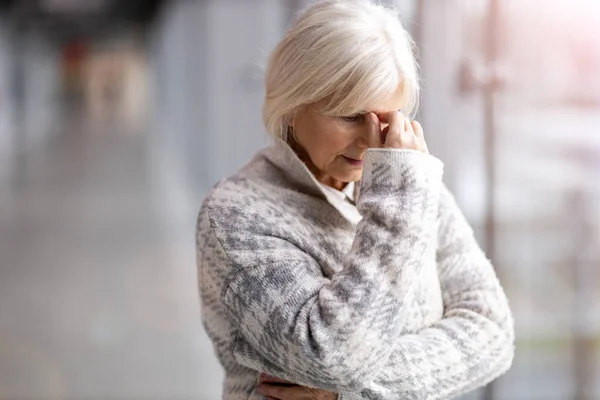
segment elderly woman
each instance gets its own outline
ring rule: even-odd
[[[266,74],[265,125],[276,142],[256,155],[249,164],[232,177],[222,181],[208,194],[198,217],[197,248],[203,322],[225,372],[224,399],[241,399],[449,399],[486,384],[508,370],[513,358],[514,326],[507,300],[490,263],[476,243],[472,231],[442,181],[443,163],[429,154],[420,124],[408,118],[418,99],[419,80],[410,37],[402,27],[394,11],[366,0],[319,1],[301,13],[271,56]]]

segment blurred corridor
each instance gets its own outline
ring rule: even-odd
[[[194,238],[197,211],[206,192],[215,182],[233,172],[269,141],[261,123],[262,64],[302,0],[113,1],[109,0],[0,1],[0,399],[220,399],[222,373],[200,322]],[[600,40],[600,5],[588,0],[507,0],[502,2],[467,0],[391,0],[401,11],[419,46],[425,92],[420,115],[431,152],[446,163],[446,179],[493,261],[515,312],[517,327],[517,356],[512,370],[488,388],[472,394],[467,399],[513,399],[600,400]],[[494,26],[493,43],[485,41]]]
[[[111,126],[82,127],[81,121],[63,121],[56,138],[17,161],[22,170],[17,180],[4,184],[0,199],[1,207],[0,252],[2,256],[2,276],[0,310],[0,364],[5,372],[0,375],[1,398],[188,398],[193,393],[216,399],[221,372],[216,368],[210,368],[202,361],[213,353],[199,324],[194,265],[192,218],[196,210],[178,167],[143,136],[124,134],[123,128]]]

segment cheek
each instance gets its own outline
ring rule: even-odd
[[[353,140],[352,137],[353,137],[352,133],[340,128],[336,129],[332,129],[328,134],[324,146],[326,152],[332,159],[338,156],[343,154],[347,148],[351,146]]]
[[[348,129],[342,126],[337,122],[326,121],[327,123],[313,125],[312,132],[318,133],[311,137],[310,149],[311,156],[313,163],[321,169],[325,169],[331,164],[337,161],[339,156],[345,153],[347,148],[351,146],[353,139],[353,133]]]

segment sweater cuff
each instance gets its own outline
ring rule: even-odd
[[[414,150],[402,149],[383,149],[376,148],[367,150],[361,183],[361,194],[370,189],[374,189],[380,193],[388,191],[394,192],[400,188],[406,189],[413,188],[438,188],[441,184],[443,173],[443,163],[435,157],[429,154]]]

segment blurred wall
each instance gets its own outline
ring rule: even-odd
[[[0,16],[0,171],[7,171],[10,161],[9,159],[12,153],[13,139],[10,133],[11,127],[13,123],[12,116],[12,103],[10,94],[11,90],[10,79],[9,77],[11,66],[9,58],[10,51],[9,32],[6,19]],[[0,177],[2,177],[2,172],[0,172]]]
[[[152,117],[150,139],[158,145],[162,159],[172,159],[171,165],[181,169],[180,178],[185,176],[185,197],[190,198],[194,208],[185,218],[190,229],[184,239],[193,242],[193,227],[199,206],[208,189],[218,180],[233,172],[248,161],[252,155],[268,141],[261,119],[263,95],[262,65],[270,51],[282,34],[289,14],[285,2],[274,0],[238,1],[195,1],[176,0],[166,3],[152,32],[149,57],[151,113]],[[192,338],[196,351],[191,356],[201,372],[197,381],[200,398],[218,398],[221,392],[222,372],[206,335],[204,331]],[[199,313],[196,321],[199,328],[201,324]]]
[[[213,1],[193,2],[181,0],[167,3],[154,34],[151,61],[154,78],[154,111],[158,136],[182,150],[195,187],[200,192],[204,192],[218,180],[231,173],[247,162],[252,154],[268,142],[261,118],[263,91],[262,67],[269,53],[282,34],[289,15],[285,2],[276,0],[238,1],[233,2]]]
[[[48,140],[50,135],[57,134],[56,129],[50,128],[56,125],[58,114],[58,102],[60,94],[60,68],[61,64],[60,53],[54,45],[47,40],[42,32],[33,30],[26,32],[21,46],[23,74],[26,78],[24,88],[24,111],[27,116],[35,115],[35,118],[24,118],[24,129],[26,133],[26,147],[35,146],[39,141]]]
[[[422,0],[422,20],[417,28],[420,32],[419,54],[423,81],[420,119],[423,125],[431,152],[444,162],[444,180],[455,195],[464,212],[476,229],[480,229],[484,221],[485,190],[483,127],[483,106],[481,93],[460,93],[458,81],[461,66],[466,62],[479,63],[484,57],[477,41],[482,35],[481,31],[473,32],[468,21],[479,16],[485,11],[484,7],[465,6],[466,1],[452,0],[441,2],[433,0]]]
[[[57,102],[60,88],[60,59],[57,51],[41,32],[33,30],[27,30],[18,34],[11,29],[13,27],[7,19],[1,19],[0,24],[0,164],[5,172],[9,170],[15,154],[34,148],[58,132],[53,128],[58,116]]]

